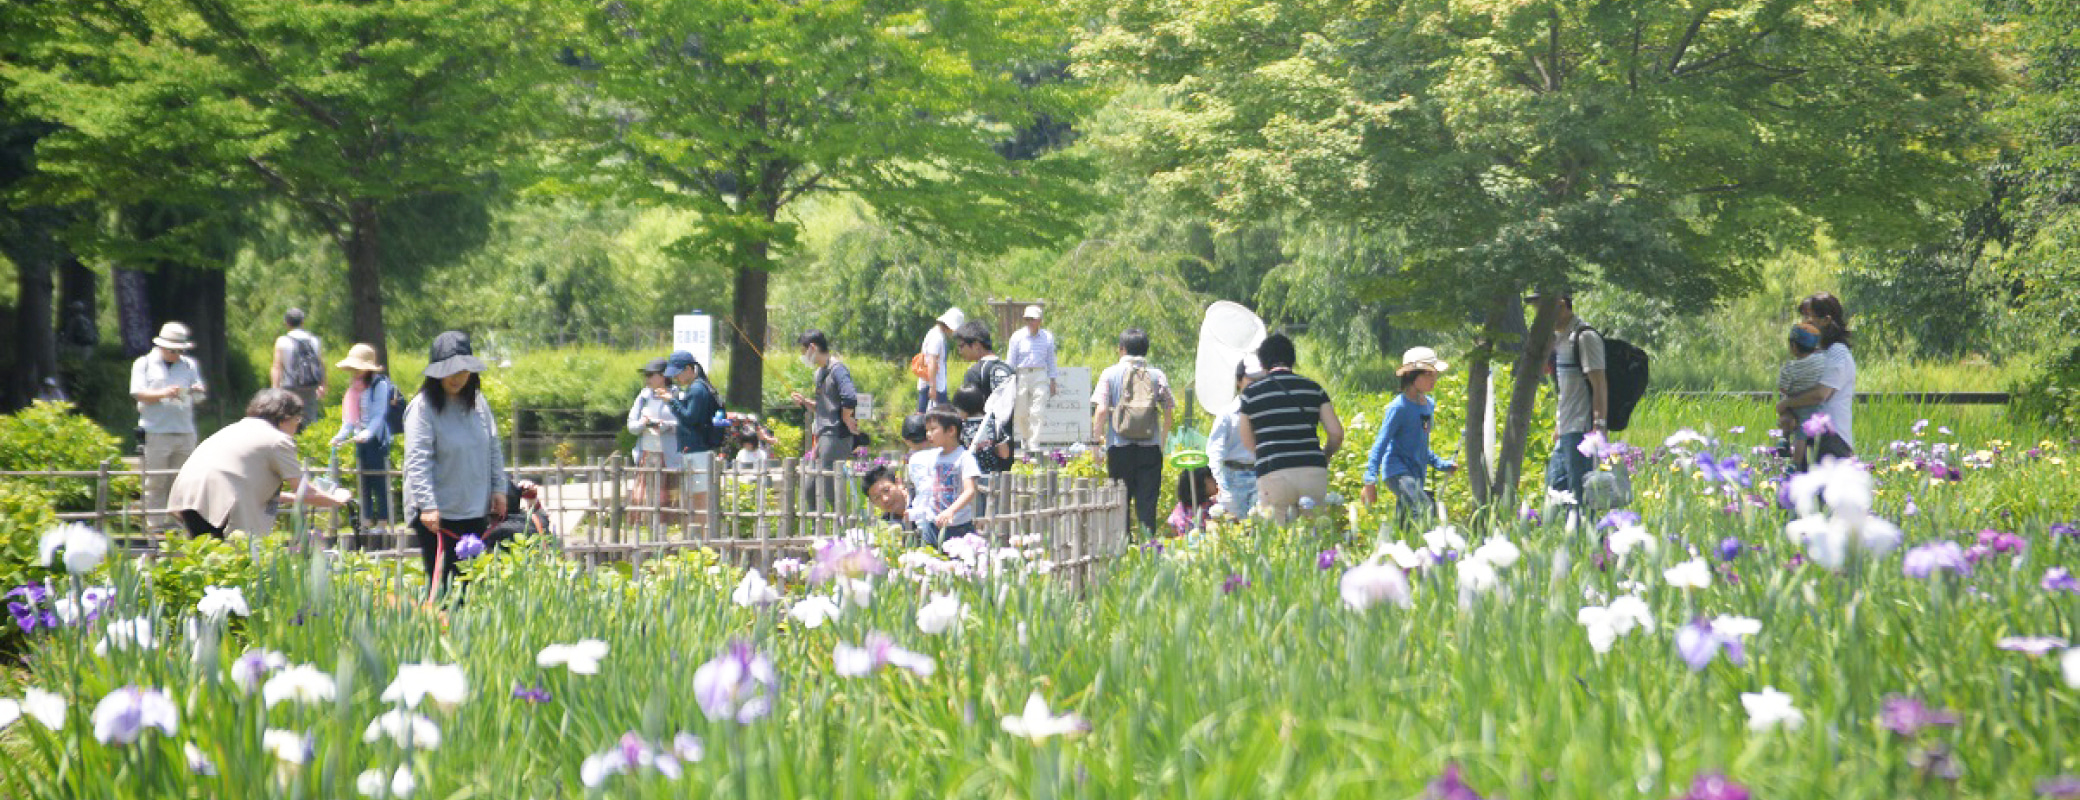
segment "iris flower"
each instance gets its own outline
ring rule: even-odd
[[[1722,616],[1712,620],[1698,619],[1678,630],[1675,640],[1678,655],[1694,670],[1704,670],[1722,651],[1730,663],[1738,666],[1744,663],[1743,637],[1759,632],[1761,623],[1750,618]]]
[[[787,612],[789,616],[802,624],[805,628],[814,629],[839,616],[842,609],[827,597],[818,595],[805,598],[795,603]]]
[[[2080,579],[2076,579],[2069,569],[2064,567],[2052,567],[2047,569],[2040,582],[2040,587],[2043,591],[2050,592],[2062,591],[2080,593]]]
[[[262,680],[272,672],[287,667],[287,658],[278,652],[262,649],[248,651],[233,661],[228,669],[232,682],[244,692],[250,693],[259,687]]]
[[[1578,610],[1577,622],[1584,627],[1593,651],[1600,654],[1609,652],[1617,638],[1628,634],[1637,628],[1651,627],[1653,623],[1651,612],[1643,600],[1633,594],[1617,598],[1607,606],[1587,606]]]
[[[1794,731],[1803,725],[1805,715],[1793,704],[1790,696],[1766,685],[1760,693],[1741,693],[1741,702],[1748,715],[1748,725],[1751,731],[1765,731],[1779,727]]]
[[[668,748],[654,746],[634,731],[624,734],[613,747],[585,758],[580,767],[581,782],[588,788],[598,788],[609,776],[650,769],[675,782],[683,773],[682,762],[699,762],[704,756],[704,746],[698,737],[683,732],[676,734]]]
[[[1926,578],[1940,571],[1948,571],[1964,574],[1970,573],[1971,566],[1963,549],[1955,542],[1940,542],[1912,548],[1906,554],[1903,561],[1903,571],[1906,576],[1917,578]]]
[[[25,715],[35,719],[51,731],[63,730],[67,714],[67,706],[61,696],[32,687],[25,690],[24,697],[19,701],[12,699],[0,699],[0,729],[6,728]]]
[[[454,549],[458,561],[465,561],[474,559],[484,554],[486,547],[484,540],[477,534],[465,534],[458,539]]]
[[[756,651],[750,643],[739,641],[730,644],[725,652],[699,667],[692,678],[696,699],[706,716],[714,720],[733,720],[741,724],[755,721],[770,712],[774,698],[777,676],[768,657]]]
[[[916,615],[916,624],[919,630],[929,635],[939,635],[950,631],[958,634],[962,619],[967,611],[967,605],[951,594],[938,594],[929,602],[920,607]]]
[[[1364,611],[1381,602],[1389,602],[1405,609],[1412,605],[1411,589],[1406,578],[1398,566],[1378,563],[1376,559],[1354,567],[1344,573],[1339,583],[1339,594],[1344,604],[1353,610]]]
[[[401,709],[394,709],[376,717],[366,727],[362,738],[365,743],[373,743],[386,736],[403,747],[430,750],[437,749],[441,741],[441,734],[438,726],[427,717]]]
[[[468,690],[466,677],[460,665],[444,665],[428,663],[399,665],[395,677],[380,696],[381,701],[388,703],[401,703],[408,708],[417,708],[426,698],[431,697],[437,705],[447,709],[467,700]]]
[[[778,602],[781,598],[781,594],[767,582],[760,571],[754,568],[747,571],[742,579],[732,592],[732,602],[741,607],[753,607],[767,605]]]
[[[59,566],[54,557],[62,550],[62,566],[72,575],[82,575],[92,572],[106,556],[110,542],[104,534],[82,523],[64,523],[46,530],[39,539],[39,563],[48,566]]]
[[[1961,720],[1956,713],[1941,709],[1931,708],[1917,699],[1896,695],[1888,695],[1883,701],[1879,721],[1881,726],[1900,736],[1913,737],[1926,727],[1941,725],[1955,725]]]
[[[1030,694],[1022,713],[1017,716],[1004,716],[1000,723],[1003,730],[1012,735],[1037,741],[1056,736],[1066,736],[1089,730],[1089,725],[1074,713],[1056,715],[1050,711],[1044,699],[1038,691]]]
[[[236,587],[228,588],[207,585],[204,589],[204,595],[197,605],[197,610],[203,617],[212,621],[220,621],[231,615],[243,617],[250,616],[250,610],[241,589]]]
[[[168,737],[177,734],[178,714],[176,706],[165,693],[157,689],[141,689],[135,686],[126,686],[113,691],[99,702],[92,714],[95,739],[105,744],[130,744],[136,742],[147,729],[155,728]]]
[[[865,676],[885,665],[909,670],[920,677],[929,677],[935,670],[936,664],[932,658],[897,646],[891,637],[878,631],[869,633],[862,646],[856,647],[840,643],[835,647],[833,655],[835,671],[838,675],[849,677]]]
[[[265,705],[270,708],[286,700],[304,704],[311,704],[332,701],[336,694],[336,684],[329,675],[309,665],[297,665],[283,670],[270,677],[262,687],[262,694]]]
[[[598,673],[600,663],[609,653],[609,644],[597,639],[584,639],[572,644],[553,644],[543,648],[538,654],[536,660],[538,667],[546,669],[561,666],[566,667],[571,673],[581,675],[594,675]]]
[[[2041,657],[2066,646],[2066,640],[2060,637],[2038,636],[2028,637],[2004,637],[1998,640],[1995,645],[1997,649],[2023,653],[2032,657]]]

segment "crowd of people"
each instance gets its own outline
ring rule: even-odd
[[[1234,368],[1236,400],[1215,416],[1200,464],[1176,469],[1176,504],[1159,524],[1159,500],[1177,408],[1170,378],[1148,360],[1152,343],[1146,331],[1128,327],[1117,339],[1117,361],[1097,375],[1090,400],[1095,453],[1126,493],[1126,524],[1144,534],[1189,532],[1213,515],[1290,519],[1328,501],[1330,460],[1343,446],[1346,432],[1334,402],[1319,383],[1299,373],[1297,348],[1290,337],[1272,333]],[[291,309],[275,346],[269,386],[251,398],[244,419],[197,443],[193,407],[206,393],[186,326],[170,321],[133,368],[130,390],[138,405],[149,527],[204,535],[272,529],[275,509],[288,503],[341,507],[357,494],[303,474],[293,437],[323,414],[328,384],[321,340],[304,330],[304,312]],[[910,364],[917,381],[917,408],[901,425],[905,462],[867,470],[860,487],[871,505],[930,545],[976,532],[994,477],[1011,469],[1021,449],[1035,449],[1047,403],[1061,390],[1055,340],[1040,306],[1030,306],[1001,358],[989,327],[952,307],[937,318]],[[419,545],[428,574],[453,575],[463,539],[496,548],[505,537],[497,527],[512,502],[494,413],[480,391],[484,366],[464,332],[447,331],[434,338],[418,390],[407,396],[396,387],[370,344],[356,344],[333,366],[349,374],[335,447],[352,443],[359,472],[360,525],[377,531],[394,525],[387,478],[392,439],[404,436],[401,516]],[[635,438],[634,506],[674,508],[688,492],[694,508],[704,508],[718,451],[742,466],[763,463],[776,443],[754,413],[730,414],[693,353],[680,350],[649,362],[625,423]],[[1813,458],[1852,458],[1856,367],[1844,305],[1831,294],[1817,293],[1799,302],[1776,404],[1785,453],[1800,470]],[[1400,383],[1364,461],[1362,502],[1380,503],[1383,483],[1403,524],[1425,524],[1437,513],[1431,475],[1452,476],[1457,465],[1430,450],[1437,381],[1450,367],[1430,346],[1405,351],[1396,372]],[[1557,393],[1554,444],[1544,472],[1548,488],[1571,504],[1590,497],[1597,466],[1585,442],[1607,435],[1611,398],[1605,336],[1574,313],[1573,296],[1561,295],[1547,367]],[[806,411],[810,443],[804,462],[822,468],[804,492],[813,510],[845,490],[827,476],[870,444],[858,418],[860,396],[849,369],[824,332],[811,329],[794,339],[812,386],[790,397]],[[960,381],[950,380],[953,357],[970,363]]]

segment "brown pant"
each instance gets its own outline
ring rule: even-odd
[[[1312,499],[1314,507],[1325,505],[1328,488],[1328,470],[1322,467],[1294,467],[1258,476],[1258,503],[1270,518],[1277,521],[1288,521],[1299,512],[1302,499]]]

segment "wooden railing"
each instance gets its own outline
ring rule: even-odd
[[[536,465],[508,468],[508,477],[532,490],[508,515],[524,520],[539,512],[564,553],[587,563],[634,561],[690,549],[712,548],[734,563],[766,565],[780,557],[807,555],[814,541],[880,522],[881,512],[866,504],[858,481],[874,462],[840,462],[828,470],[797,459],[776,459],[755,465],[719,464],[713,474],[632,466],[621,453],[591,463]],[[996,543],[1031,535],[1058,569],[1079,574],[1125,551],[1129,540],[1124,487],[1114,481],[1069,476],[1051,467],[1036,472],[990,475],[977,528]],[[38,481],[54,489],[67,483],[89,482],[94,500],[91,509],[59,513],[61,520],[84,522],[109,533],[118,547],[140,554],[155,553],[165,545],[166,531],[150,529],[145,520],[165,509],[146,509],[141,499],[117,497],[115,482],[128,477],[142,482],[146,472],[111,459],[95,470],[0,472],[1,479]],[[417,555],[417,543],[404,524],[399,471],[383,473],[393,525],[361,530],[350,511],[283,508],[277,517],[277,528],[294,529],[299,514],[308,523],[301,528],[321,545],[386,557]],[[638,503],[635,490],[639,481],[672,488],[668,497],[651,496]],[[337,474],[338,483],[359,494],[359,472],[342,468]],[[316,467],[308,475],[333,479],[329,467]],[[805,490],[817,486],[814,506]],[[174,471],[154,471],[170,482]]]

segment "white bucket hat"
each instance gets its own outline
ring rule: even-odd
[[[1440,359],[1432,348],[1419,346],[1408,349],[1404,352],[1402,363],[1397,371],[1397,375],[1404,375],[1414,371],[1429,371],[1443,373],[1449,368],[1448,363]]]
[[[957,330],[967,321],[964,312],[957,307],[951,307],[937,318],[938,322],[953,330]]]
[[[182,351],[192,349],[194,345],[191,340],[191,334],[189,328],[180,322],[168,322],[163,325],[158,336],[152,340],[155,346],[171,350]]]
[[[1040,305],[1027,305],[1023,312],[1023,319],[1034,320],[1043,319],[1043,311]]]

